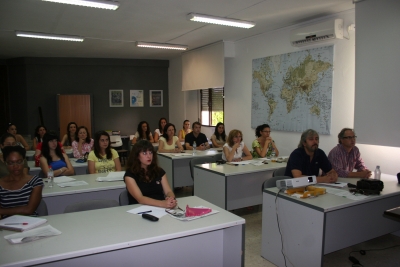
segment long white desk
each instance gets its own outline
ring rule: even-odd
[[[77,163],[75,158],[70,158],[71,165],[72,165],[75,171],[75,174],[78,175],[86,174],[87,166],[87,162],[81,163]],[[35,161],[27,161],[28,165],[29,169],[30,167],[29,174],[32,175],[37,175],[40,173],[41,169],[40,167],[35,167]]]
[[[42,194],[42,196],[47,205],[48,209],[49,215],[59,214],[63,213],[66,206],[73,203],[87,200],[102,199],[113,199],[117,201],[119,200],[119,195],[126,187],[124,181],[104,182],[95,181],[97,177],[103,177],[108,175],[106,174],[86,174],[82,175],[70,176],[78,181],[84,181],[88,183],[88,185],[73,187],[66,187],[62,188],[55,184],[50,188],[46,182]]]
[[[214,163],[198,165],[194,167],[194,195],[198,196],[218,206],[227,210],[231,210],[250,206],[262,204],[262,185],[264,181],[272,177],[273,171],[279,168],[286,166],[286,163],[268,162],[270,163],[259,166],[255,166],[250,164],[234,166],[226,164],[218,165]]]
[[[384,181],[384,188],[380,196],[371,196],[363,200],[352,200],[327,193],[316,198],[300,199],[288,196],[282,193],[277,196],[278,188],[265,189],[263,195],[262,240],[262,257],[278,266],[285,266],[284,260],[281,250],[282,244],[277,222],[277,212],[279,220],[280,231],[282,236],[287,265],[291,265],[289,261],[296,266],[322,266],[322,256],[327,254],[358,243],[400,230],[400,224],[396,221],[383,217],[383,212],[388,209],[398,207],[400,203],[400,187],[395,176],[382,174],[382,181]],[[357,179],[345,178],[340,178],[338,181],[356,183]]]
[[[193,180],[191,177],[189,163],[191,159],[195,157],[214,156],[217,154],[222,153],[221,149],[212,148],[204,151],[196,151],[195,155],[191,154],[194,152],[191,150],[185,150],[184,152],[191,155],[179,156],[174,156],[174,154],[180,154],[178,153],[159,153],[158,158],[159,166],[165,170],[166,174],[171,188],[186,186],[193,186]]]
[[[178,198],[178,202],[181,207],[203,205],[220,211],[219,213],[189,222],[178,221],[168,215],[163,216],[157,223],[142,219],[140,215],[132,214],[125,212],[139,205],[116,207],[112,208],[56,215],[45,217],[50,225],[61,231],[61,235],[22,244],[11,245],[2,237],[14,233],[6,230],[0,231],[0,267],[33,266],[95,266],[99,267],[120,266],[222,266],[230,267],[244,266],[244,234],[245,220],[197,197]]]

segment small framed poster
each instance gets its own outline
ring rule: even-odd
[[[130,107],[144,107],[144,103],[143,90],[130,90]]]
[[[123,96],[123,90],[117,90],[111,89],[113,90],[109,90],[109,106],[112,107],[124,107]]]
[[[161,90],[150,90],[150,107],[163,107],[163,91]]]

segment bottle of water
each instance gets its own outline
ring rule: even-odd
[[[276,154],[274,148],[272,148],[271,154],[271,158],[275,158],[276,156]]]
[[[197,146],[195,140],[193,143],[193,155],[197,154],[196,153],[196,150]]]
[[[379,180],[381,179],[381,172],[380,167],[381,166],[377,165],[375,170],[374,173],[374,179]]]
[[[49,170],[47,174],[48,182],[48,187],[53,187],[54,179],[54,174],[53,170],[51,166],[49,166]]]

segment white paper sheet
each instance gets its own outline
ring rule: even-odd
[[[136,214],[140,216],[142,215],[137,213],[149,211],[152,211],[146,214],[150,214],[158,218],[160,218],[166,215],[168,213],[166,213],[164,208],[162,208],[146,205],[144,205],[140,206],[140,207],[126,211],[129,213]]]
[[[74,182],[58,183],[57,185],[63,188],[66,187],[73,187],[77,186],[88,185],[88,183],[84,181],[72,181]]]
[[[214,210],[210,211],[212,212],[199,216],[183,217],[177,217],[170,214],[168,215],[178,220],[183,221],[190,221],[194,220],[208,216],[218,213],[220,211]],[[209,207],[201,206],[196,206],[193,208],[207,208]]]
[[[62,183],[66,182],[75,181],[76,179],[66,176],[61,176],[57,177],[54,177],[54,183]]]

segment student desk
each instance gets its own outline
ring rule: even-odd
[[[282,163],[272,162],[258,166],[250,165],[252,164],[232,166],[227,164],[217,165],[217,163],[196,165],[194,168],[194,195],[198,196],[218,206],[227,210],[231,210],[250,206],[262,204],[262,185],[267,179],[272,177],[273,171],[282,167],[286,167],[286,162]]]
[[[399,230],[400,224],[393,220],[383,217],[384,210],[400,206],[400,187],[395,176],[382,174],[382,180],[385,184],[380,196],[371,196],[363,200],[352,200],[334,195],[329,193],[315,198],[299,199],[280,193],[276,199],[277,188],[269,188],[264,190],[263,197],[262,238],[262,257],[278,266],[285,266],[281,250],[281,238],[277,223],[277,212],[282,236],[287,265],[291,265],[289,260],[296,266],[321,266],[323,255],[339,250],[343,248]],[[355,183],[359,179],[341,178],[338,181]]]
[[[191,176],[189,164],[190,160],[195,157],[214,156],[219,153],[222,153],[220,149],[213,148],[203,151],[196,151],[195,155],[191,154],[194,152],[191,150],[185,150],[184,152],[191,155],[173,156],[180,153],[159,153],[158,158],[159,166],[165,170],[168,180],[169,184],[172,189],[177,187],[188,186],[193,186],[193,180]]]
[[[45,186],[42,192],[42,196],[47,205],[49,215],[58,214],[63,213],[65,208],[70,204],[86,200],[103,199],[113,199],[119,202],[119,195],[126,187],[124,181],[102,182],[95,181],[97,177],[104,177],[108,174],[87,174],[83,175],[69,176],[79,181],[84,181],[88,183],[87,185],[72,187],[66,187],[62,188],[55,184],[50,189],[44,178]]]
[[[120,266],[222,266],[230,267],[244,266],[244,234],[245,220],[197,197],[188,197],[178,199],[179,204],[182,208],[187,206],[206,206],[219,211],[219,213],[188,222],[182,222],[165,214],[157,223],[142,219],[140,215],[125,212],[140,205],[134,205],[48,216],[44,216],[50,225],[62,232],[60,235],[22,244],[11,245],[2,237],[16,232],[4,230],[0,232],[0,266],[4,267],[17,266],[95,266],[99,267]]]
[[[87,162],[81,163],[77,163],[76,160],[71,158],[70,161],[75,171],[75,174],[78,175],[86,174],[87,166]],[[35,161],[27,161],[29,168],[30,168],[29,173],[31,175],[37,175],[40,173],[41,169],[40,167],[35,167]]]

